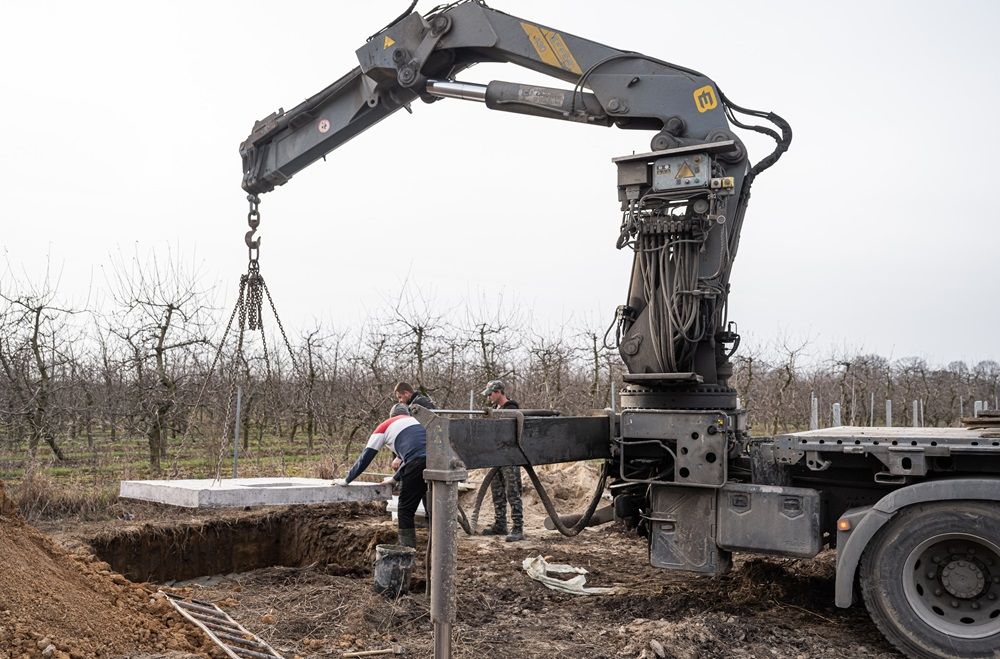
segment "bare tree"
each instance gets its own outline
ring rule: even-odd
[[[613,372],[614,364],[617,359],[617,353],[614,348],[605,344],[604,335],[594,328],[588,328],[581,331],[580,337],[584,344],[581,349],[585,357],[589,372],[589,399],[590,405],[594,410],[603,407],[602,401],[607,400],[608,391],[613,381]],[[607,388],[602,376],[605,372],[607,376]]]
[[[36,289],[27,284],[26,291],[19,293],[0,291],[0,298],[8,305],[3,314],[6,330],[0,338],[0,365],[20,414],[27,420],[29,428],[29,459],[34,462],[40,442],[44,440],[58,459],[66,459],[56,439],[56,413],[54,399],[59,382],[53,379],[53,370],[60,368],[71,359],[66,349],[68,340],[66,318],[78,312],[55,304],[56,286],[52,284],[47,272],[41,287]]]
[[[760,397],[760,374],[768,371],[770,367],[761,356],[761,350],[759,346],[744,346],[740,354],[734,358],[735,386],[740,395],[742,407],[748,411],[751,425],[756,418],[763,418],[758,416],[762,410],[755,409],[757,402]]]
[[[442,315],[431,311],[429,302],[420,291],[404,285],[393,307],[391,326],[395,331],[392,341],[392,348],[398,362],[412,364],[417,387],[424,391],[431,391],[427,386],[428,364],[445,352]]]
[[[777,435],[780,426],[787,430],[789,424],[787,419],[784,415],[785,408],[794,394],[793,386],[798,377],[797,362],[810,342],[805,338],[801,343],[793,344],[787,337],[782,339],[780,349],[781,359],[778,368],[778,379],[776,389],[775,403],[772,415],[772,433]]]
[[[209,310],[205,302],[205,292],[197,287],[198,274],[194,268],[187,268],[170,254],[162,261],[154,254],[142,259],[137,253],[127,260],[121,257],[113,261],[115,278],[110,282],[116,307],[114,322],[107,327],[130,346],[137,387],[140,392],[140,416],[148,442],[150,468],[157,473],[161,470],[161,460],[167,456],[167,443],[172,414],[180,402],[180,387],[186,376],[183,367],[185,353],[195,347],[209,345],[205,330]]]
[[[505,375],[505,366],[520,346],[520,337],[523,320],[519,312],[507,308],[501,295],[496,304],[491,306],[482,298],[477,307],[466,306],[463,331],[468,337],[468,344],[474,353],[478,368],[478,379],[484,382]]]
[[[977,363],[973,368],[973,378],[977,394],[980,399],[990,402],[990,408],[1000,408],[1000,404],[998,404],[998,397],[1000,397],[1000,364],[992,360],[985,360]]]
[[[304,369],[303,393],[305,408],[305,427],[309,450],[313,449],[317,420],[316,402],[317,392],[317,382],[320,376],[320,367],[321,361],[319,355],[323,349],[323,338],[320,333],[321,331],[318,327],[302,335],[302,345]],[[290,438],[294,439],[296,424],[293,420]]]
[[[532,332],[528,341],[528,351],[530,358],[526,376],[534,380],[532,390],[537,392],[536,405],[557,409],[565,406],[566,401],[568,373],[573,351],[563,336],[565,328],[561,328],[556,334]]]

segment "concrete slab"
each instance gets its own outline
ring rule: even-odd
[[[417,527],[424,528],[427,526],[426,512],[422,502],[420,502],[415,512],[415,523]],[[387,512],[389,512],[393,521],[398,521],[398,504],[399,496],[393,495],[387,504]]]
[[[346,486],[336,485],[331,480],[289,477],[285,478],[261,478],[170,480],[124,481],[120,484],[120,498],[135,499],[191,508],[211,508],[354,502],[387,501],[392,497],[391,484],[354,482]]]

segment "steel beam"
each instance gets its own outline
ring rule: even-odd
[[[427,428],[427,466],[423,476],[431,485],[431,523],[430,610],[433,626],[435,659],[450,659],[452,626],[456,618],[455,592],[456,588],[457,548],[456,544],[457,484],[467,476],[467,469],[511,465],[535,465],[610,458],[612,417],[532,417],[518,411],[491,411],[489,418],[455,419],[418,407],[413,414]]]

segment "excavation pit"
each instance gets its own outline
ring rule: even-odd
[[[301,567],[315,564],[332,574],[351,576],[370,576],[376,544],[396,541],[396,533],[390,522],[374,505],[340,504],[315,508],[294,508],[278,512],[169,525],[149,524],[117,531],[91,539],[90,544],[95,554],[132,582],[170,583],[214,575],[238,573],[274,566]]]

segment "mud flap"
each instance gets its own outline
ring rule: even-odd
[[[731,553],[716,546],[716,491],[711,489],[676,486],[653,486],[651,494],[650,532],[650,564],[655,567],[709,574],[724,574],[731,566]]]

